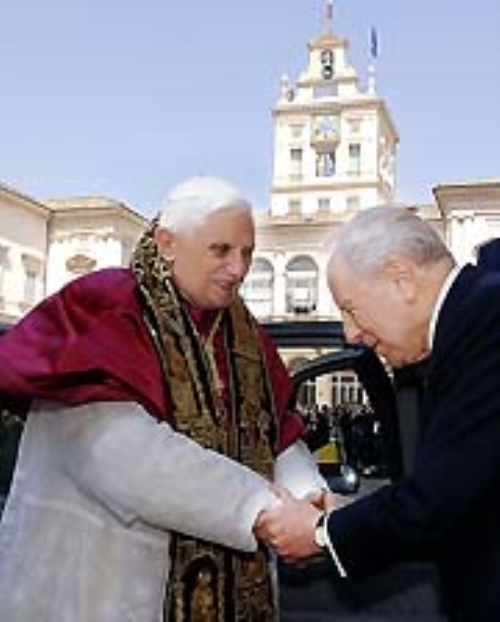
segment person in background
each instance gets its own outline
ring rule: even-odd
[[[299,560],[329,549],[334,558],[333,571],[355,580],[405,560],[435,560],[442,580],[444,599],[451,621],[488,622],[500,619],[500,367],[500,273],[480,264],[459,267],[437,232],[411,209],[387,206],[364,210],[338,231],[328,264],[328,285],[342,316],[347,341],[368,346],[395,368],[425,360],[426,372],[421,409],[421,434],[413,473],[398,483],[390,484],[342,508],[325,513],[283,494],[284,504],[261,514],[256,532],[288,560]]]
[[[202,620],[209,606],[213,619],[247,622],[276,620],[275,599],[268,551],[256,541],[253,530],[258,513],[279,503],[271,480],[302,497],[310,493],[313,500],[326,485],[302,439],[305,426],[290,408],[291,382],[273,344],[237,294],[250,265],[255,242],[251,206],[231,184],[217,178],[201,177],[185,181],[171,191],[163,210],[138,243],[130,268],[109,268],[78,278],[44,301],[0,339],[0,396],[31,400],[13,480],[0,527],[0,608],[2,620],[17,622],[145,622]]]

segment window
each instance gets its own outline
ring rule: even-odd
[[[25,273],[23,303],[22,304],[28,307],[33,306],[38,301],[39,297],[38,286],[39,288],[39,279],[42,269],[42,262],[38,258],[28,255],[23,255],[22,260]]]
[[[317,400],[317,391],[316,384],[315,380],[309,379],[300,384],[297,395],[297,402],[300,408],[307,412],[313,410],[316,404]]]
[[[297,404],[301,410],[305,413],[314,409],[317,401],[317,388],[315,379],[309,379],[300,384],[297,395]],[[308,358],[300,356],[290,360],[287,366],[289,373],[292,374],[296,372],[308,362]]]
[[[332,98],[337,96],[338,91],[336,82],[331,82],[321,85],[317,85],[313,87],[313,99],[315,100],[328,98]]]
[[[338,372],[332,375],[332,404],[334,407],[342,404],[364,404],[366,401],[366,395],[364,390],[355,373],[350,371],[345,371],[341,372]]]
[[[324,197],[322,197],[318,199],[318,211],[321,213],[329,213],[331,210],[330,198]]]
[[[290,162],[291,160],[290,169],[290,178],[293,182],[302,179],[302,157],[303,153],[301,148],[292,148],[290,151]]]
[[[290,261],[286,269],[286,312],[298,314],[302,313],[310,313],[316,309],[318,286],[318,269],[315,263],[310,257],[302,256],[294,259]]]
[[[25,277],[24,299],[24,303],[30,306],[36,302],[37,286],[37,273],[32,271],[27,271]]]
[[[360,200],[359,196],[355,195],[351,195],[346,197],[346,209],[350,211],[355,211],[359,210],[360,206]]]
[[[302,203],[300,199],[290,199],[288,202],[288,213],[291,215],[295,215],[297,216],[301,214],[302,210]]]
[[[354,174],[359,175],[361,168],[361,145],[358,143],[350,143],[349,146],[349,159],[348,170],[349,174]]]
[[[3,300],[4,295],[5,281],[5,276],[7,271],[8,265],[8,247],[0,245],[0,301]]]
[[[128,265],[132,256],[135,246],[134,242],[131,238],[127,237],[122,240],[122,265]]]
[[[336,172],[336,156],[334,151],[330,152],[324,153],[317,153],[316,160],[316,177],[331,177],[335,176]]]
[[[332,50],[327,48],[322,50],[320,54],[321,73],[321,77],[325,80],[331,80],[334,75],[334,55]]]

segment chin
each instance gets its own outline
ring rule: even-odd
[[[228,308],[234,299],[234,295],[232,296],[228,296],[220,297],[216,300],[214,299],[208,302],[204,306],[204,308],[214,310]]]
[[[406,365],[410,363],[406,360],[402,358],[397,356],[385,355],[382,354],[377,352],[378,356],[387,362],[390,366],[394,368],[398,368],[406,366]]]
[[[404,358],[399,357],[399,358],[393,360],[393,361],[389,360],[389,362],[392,367],[397,369],[418,363],[421,359],[421,357],[413,356],[409,356]]]
[[[398,360],[394,361],[388,361],[391,367],[395,369],[398,369],[406,366],[408,363],[404,361]]]
[[[219,306],[221,307],[219,308],[226,308],[230,306],[233,301],[234,301],[235,297],[234,295],[231,296],[224,299]]]
[[[219,302],[219,306],[222,307],[226,307],[230,305],[234,300],[236,296],[237,291],[233,289],[231,290],[225,290],[217,296]]]

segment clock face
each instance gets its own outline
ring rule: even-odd
[[[319,117],[316,124],[316,129],[324,135],[330,135],[336,132],[337,126],[336,120],[330,116]]]

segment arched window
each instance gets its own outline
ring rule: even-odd
[[[286,309],[288,313],[309,313],[316,310],[318,289],[318,269],[316,264],[309,256],[299,256],[290,261],[286,269]]]
[[[274,270],[272,264],[267,260],[263,258],[255,258],[243,284],[241,289],[241,293],[253,314],[260,318],[271,317],[273,313]]]

